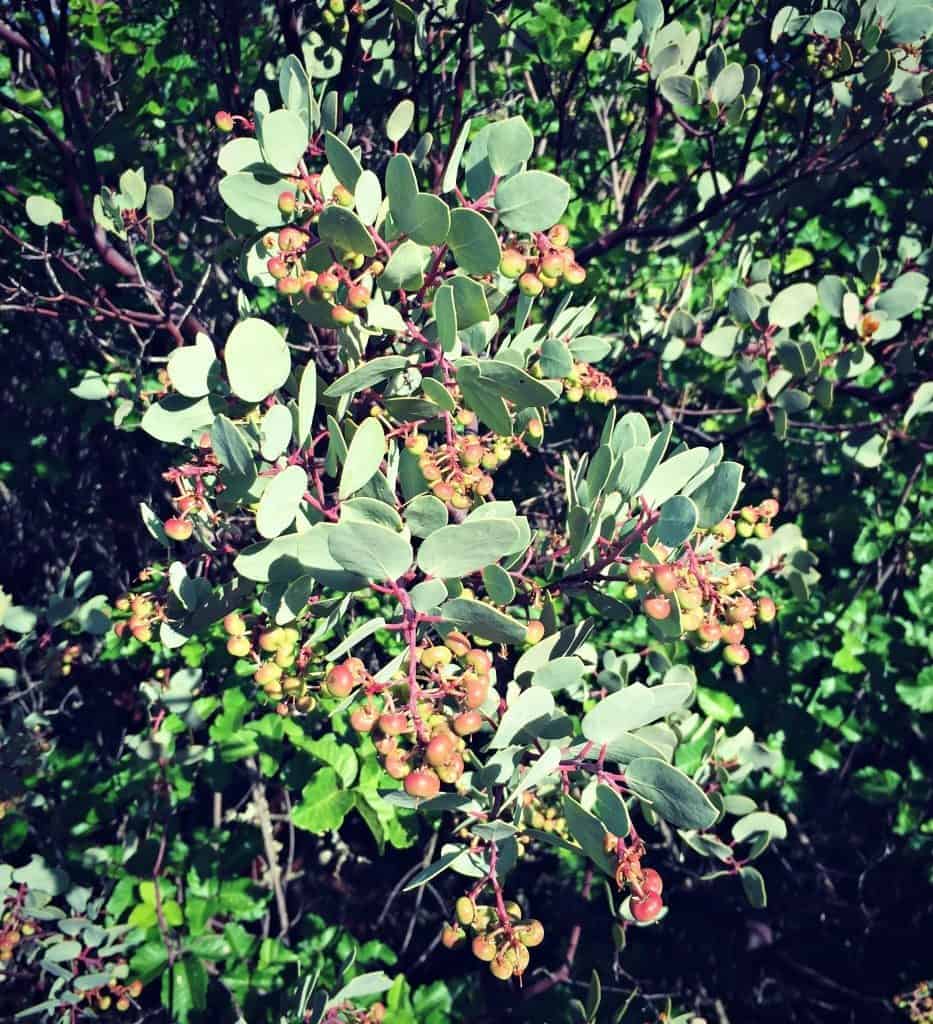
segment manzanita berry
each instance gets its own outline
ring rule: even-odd
[[[523,254],[517,250],[513,249],[505,249],[501,256],[499,268],[503,276],[510,279],[516,279],[522,276],[527,268],[527,261]]]
[[[533,620],[527,623],[525,633],[525,642],[528,646],[536,644],[542,640],[545,634],[545,628],[544,623],[539,620]]]
[[[177,541],[185,541],[189,539],[193,532],[193,526],[190,521],[177,517],[171,517],[164,522],[163,527],[167,536],[171,539]]]
[[[405,778],[404,786],[407,793],[411,796],[427,799],[436,796],[440,791],[440,780],[434,771],[422,768],[410,772]]]
[[[293,191],[285,190],[278,197],[277,203],[279,211],[284,215],[290,215],[295,211],[297,203],[296,195]]]
[[[723,656],[727,664],[734,666],[742,666],[748,663],[750,659],[750,653],[744,645],[736,643],[737,644],[730,644],[723,649]]]
[[[334,697],[343,698],[351,693],[356,684],[353,674],[346,664],[339,664],[331,667],[325,678],[324,685],[329,694]]]
[[[669,599],[665,597],[656,596],[645,599],[643,603],[643,609],[646,615],[651,618],[659,621],[667,619],[671,612],[671,603]]]
[[[363,309],[371,302],[371,296],[370,291],[361,285],[351,285],[347,291],[347,300],[350,306],[356,309]]]
[[[331,307],[331,318],[337,324],[341,326],[348,326],[356,321],[356,313],[350,309],[343,305],[338,304]]]
[[[770,623],[775,619],[777,612],[777,608],[774,601],[769,597],[763,597],[758,600],[757,607],[757,615],[759,620],[763,623]]]
[[[643,870],[642,888],[647,893],[654,893],[660,896],[663,890],[663,881],[659,873],[654,868],[647,868]]]
[[[432,738],[428,743],[425,753],[425,760],[431,765],[436,767],[446,764],[454,754],[456,747],[453,737],[448,733],[442,732]]]
[[[215,113],[214,118],[214,123],[218,130],[225,133],[231,133],[234,129],[234,121],[233,117],[228,111],[220,110]]]
[[[482,716],[478,711],[472,710],[461,713],[454,718],[452,724],[454,731],[460,736],[468,736],[478,731],[482,728],[483,720]]]
[[[519,288],[522,293],[529,297],[535,297],[541,294],[544,288],[544,284],[539,276],[529,272],[522,274],[519,280]]]
[[[663,910],[663,903],[660,896],[654,892],[649,892],[641,899],[630,899],[630,907],[633,917],[640,923],[649,923],[655,920]]]

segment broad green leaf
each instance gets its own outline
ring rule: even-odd
[[[339,828],[354,803],[353,793],[342,788],[335,770],[330,766],[319,769],[312,779],[302,790],[301,802],[292,810],[291,819],[295,827],[316,834],[328,832]]]
[[[704,467],[709,449],[700,446],[679,453],[658,464],[639,491],[639,495],[651,507],[659,507],[685,486]]]
[[[324,392],[325,397],[336,398],[352,394],[364,389],[370,388],[394,375],[407,365],[407,359],[402,356],[381,356],[368,361],[334,381]]]
[[[501,253],[497,234],[485,217],[473,210],[460,208],[451,211],[448,243],[458,266],[469,274],[482,275],[495,272],[499,264]]]
[[[161,184],[156,184],[149,187],[146,199],[146,214],[154,221],[161,221],[166,219],[172,214],[174,207],[174,198],[172,190],[168,187]]]
[[[446,526],[448,519],[448,513],[446,505],[432,494],[421,494],[412,499],[405,507],[403,511],[404,520],[414,536],[421,538],[427,538],[436,531]]]
[[[282,224],[283,218],[278,208],[278,196],[289,187],[286,180],[271,174],[261,174],[245,171],[237,171],[221,179],[219,189],[221,196],[228,207],[239,217],[260,227],[264,227]]]
[[[608,875],[614,874],[614,863],[605,852],[604,845],[607,830],[598,818],[586,810],[573,798],[565,794],[562,799],[562,805],[569,832],[579,845],[583,853]]]
[[[542,727],[550,721],[555,712],[555,700],[552,693],[545,689],[533,686],[521,692],[517,698],[510,702],[489,745],[490,749],[501,749],[510,745],[526,729],[531,736],[537,736]]]
[[[374,241],[363,222],[351,211],[338,205],[328,205],[321,214],[318,225],[318,232],[321,239],[339,251],[357,253],[367,256],[373,256],[376,250]]]
[[[710,827],[718,817],[716,809],[703,792],[686,774],[659,758],[640,757],[630,761],[625,770],[626,785],[639,798],[646,801],[659,816],[673,826],[678,828],[703,830]]]
[[[217,363],[214,347],[205,334],[199,332],[194,345],[180,347],[173,350],[168,359],[166,369],[173,386],[178,393],[188,398],[199,398],[209,393],[209,375]]]
[[[495,198],[495,205],[500,214],[501,221],[509,229],[519,232],[530,232],[546,230],[558,222],[566,209],[570,195],[569,185],[555,175],[541,171],[523,171],[500,183]]]
[[[325,151],[329,166],[339,182],[352,192],[354,192],[359,178],[362,173],[362,168],[358,160],[344,142],[331,132],[327,132],[325,136]]]
[[[602,783],[597,786],[595,799],[592,810],[609,832],[624,838],[628,836],[631,827],[631,823],[626,804],[616,790]]]
[[[915,271],[909,271],[896,279],[890,288],[879,295],[875,304],[876,309],[894,319],[901,319],[911,314],[923,304],[927,292],[929,281],[926,275]]]
[[[442,527],[431,534],[422,544],[418,553],[418,566],[427,574],[444,578],[458,578],[485,567],[512,551],[520,535],[515,519],[486,519]]]
[[[446,602],[440,607],[440,613],[444,621],[454,628],[496,642],[516,644],[524,641],[526,628],[525,624],[510,617],[482,602],[466,598],[457,598]]]
[[[494,563],[485,566],[482,571],[483,582],[488,595],[493,602],[499,605],[509,605],[515,598],[515,586],[509,573],[498,565]]]
[[[58,203],[53,200],[42,196],[34,195],[28,197],[25,202],[25,208],[27,216],[31,222],[40,227],[46,227],[50,224],[60,222],[65,218],[62,209]]]
[[[740,877],[743,889],[750,905],[756,909],[762,909],[767,906],[767,894],[764,879],[760,872],[752,866],[747,865],[740,868]]]
[[[431,257],[431,250],[409,239],[401,243],[393,252],[382,274],[378,279],[380,288],[386,291],[401,289],[416,291],[424,284],[424,272]]]
[[[261,582],[289,583],[309,575],[323,585],[345,593],[360,589],[366,582],[366,577],[346,571],[330,554],[329,539],[337,525],[321,523],[301,533],[282,535],[270,541],[264,541],[241,550],[234,563],[234,570],[246,579]]]
[[[486,147],[487,158],[492,169],[496,175],[503,176],[519,168],[531,156],[534,140],[531,132],[523,118],[517,116],[500,121],[492,122],[489,126]]]
[[[532,673],[532,685],[542,687],[553,692],[574,687],[582,680],[584,673],[584,664],[582,660],[575,656],[559,657],[546,663]]]
[[[453,288],[450,284],[443,284],[436,292],[434,301],[433,310],[437,326],[438,339],[444,352],[450,352],[456,345],[458,325],[455,300]]]
[[[703,529],[712,528],[725,518],[735,506],[742,486],[742,465],[732,462],[723,462],[717,466],[710,477],[694,490],[690,492],[690,497],[697,509],[697,525]]]
[[[187,440],[197,431],[210,426],[214,418],[214,411],[210,398],[189,399],[179,395],[170,395],[146,409],[140,425],[144,431],[164,443],[181,443]]]
[[[378,419],[368,417],[357,430],[350,443],[339,485],[339,498],[345,499],[365,485],[377,470],[385,456],[387,448],[384,431]]]
[[[657,84],[658,89],[661,93],[672,105],[688,107],[696,105],[698,101],[698,88],[695,79],[689,75],[673,72],[669,72],[661,76]]]
[[[295,112],[282,108],[262,117],[257,126],[257,134],[266,162],[282,174],[291,174],[296,171],[298,163],[305,151],[308,141],[308,126]]]
[[[283,385],[287,379],[291,368],[291,361],[288,348],[279,332],[269,323],[258,318],[250,317],[237,324],[228,338],[224,350],[224,358],[231,390],[240,398],[248,402],[255,403],[264,399]]]
[[[671,548],[677,547],[690,537],[698,523],[698,513],[696,505],[691,498],[680,495],[674,495],[663,503],[659,520],[653,529],[653,533],[661,543]]]
[[[386,124],[386,136],[393,142],[398,142],[410,129],[414,121],[415,109],[414,103],[409,99],[403,99],[394,109],[387,119]]]
[[[599,704],[585,715],[581,724],[581,731],[584,737],[592,742],[600,745],[608,743],[620,734],[633,731],[664,718],[674,711],[685,707],[693,692],[693,687],[685,683],[668,683],[648,687],[640,683],[635,683],[602,699]]]
[[[211,442],[216,456],[221,465],[237,476],[252,480],[255,475],[255,466],[252,453],[243,434],[237,426],[225,416],[221,414],[216,417],[211,429]]]
[[[308,486],[307,475],[304,469],[296,465],[291,465],[282,470],[270,480],[263,493],[258,506],[256,517],[256,524],[259,534],[266,539],[277,537],[292,525],[297,515],[300,504]]]
[[[380,581],[394,580],[407,573],[413,558],[411,545],[402,535],[378,525],[358,522],[342,522],[334,526],[328,541],[329,552],[337,563],[351,573],[370,579]]]
[[[355,195],[357,210],[360,218],[364,224],[372,225],[376,222],[382,203],[382,190],[378,176],[370,170],[364,170],[357,183]]]
[[[732,835],[735,842],[740,842],[758,833],[764,833],[776,839],[787,839],[787,827],[785,821],[777,815],[763,811],[753,811],[735,822],[732,829]]]
[[[771,301],[768,311],[768,317],[770,325],[784,328],[793,326],[805,319],[818,300],[818,294],[815,286],[807,282],[802,282],[790,286],[777,293]]]

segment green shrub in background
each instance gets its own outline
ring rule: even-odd
[[[27,158],[7,310],[55,339],[37,372],[64,360],[89,432],[118,431],[153,545],[153,563],[124,562],[125,597],[85,599],[92,577],[57,574],[55,599],[9,606],[5,758],[13,769],[3,825],[9,1005],[57,1019],[157,1010],[167,1019],[456,1019],[543,1014],[545,1019],[631,1018],[652,1004],[627,969],[688,911],[701,873],[714,902],[742,895],[764,914],[769,860],[780,869],[768,912],[789,935],[809,878],[833,907],[845,902],[813,844],[841,852],[829,822],[809,817],[825,776],[852,796],[836,806],[869,876],[880,823],[908,865],[926,846],[925,716],[930,710],[925,459],[924,206],[911,198],[923,172],[928,4],[868,4],[816,11],[680,11],[644,2],[615,10],[327,8],[316,24],[280,9],[284,60],[258,28],[226,34],[210,133],[194,127],[204,65],[168,52],[172,26],[198,14],[185,6],[118,29],[108,8],[13,18],[4,39],[31,60],[1,101],[27,146],[57,147],[60,168],[35,191]],[[44,54],[66,75],[74,72],[71,38],[116,62],[158,69],[167,86],[159,102],[134,86],[93,142],[71,142],[88,109],[66,91],[54,117],[26,89]],[[683,1006],[711,1014],[721,977],[672,955],[662,975]],[[865,996],[878,1013],[918,971],[903,962]],[[476,961],[431,950],[466,945],[496,979],[517,978],[506,998],[477,983]],[[7,470],[13,493],[35,486],[37,459],[18,452]],[[116,128],[143,136],[146,172],[127,140],[107,151]],[[742,995],[735,1005],[774,1007],[773,995]]]

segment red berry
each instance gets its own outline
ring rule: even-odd
[[[460,736],[465,736],[473,734],[482,728],[483,721],[482,716],[478,711],[472,710],[461,713],[455,717],[452,724],[455,732]]]
[[[278,198],[278,208],[281,213],[287,215],[293,213],[296,207],[296,196],[294,192],[290,191],[283,191]]]
[[[646,893],[653,893],[660,896],[663,890],[663,881],[657,870],[650,868],[646,868],[643,873],[642,887]]]
[[[455,751],[455,742],[449,733],[439,733],[430,740],[426,749],[425,758],[430,765],[437,767],[448,763]]]
[[[663,620],[669,617],[671,610],[671,602],[665,597],[655,597],[647,598],[643,603],[643,609],[646,615],[655,620]]]
[[[337,304],[331,308],[331,317],[334,322],[342,326],[347,326],[353,323],[356,319],[356,314],[345,306]]]
[[[659,915],[663,908],[663,903],[659,895],[653,892],[649,892],[643,899],[632,899],[630,902],[630,909],[635,919],[640,923],[648,923],[655,920]]]
[[[324,685],[327,691],[334,697],[343,698],[351,693],[356,684],[353,674],[346,664],[340,664],[331,667],[325,678]]]
[[[384,735],[391,736],[400,735],[408,730],[408,720],[406,714],[399,712],[387,712],[380,715],[378,722],[379,728]]]
[[[234,128],[234,121],[232,115],[226,111],[222,110],[216,112],[214,119],[215,125],[221,132],[228,133],[232,132]]]
[[[171,517],[164,522],[163,527],[167,536],[171,539],[177,541],[184,541],[190,538],[193,532],[193,526],[189,521],[178,517]]]
[[[724,648],[723,653],[724,660],[730,665],[735,666],[742,666],[748,663],[750,659],[750,653],[744,645],[740,644],[730,644]]]
[[[404,784],[406,792],[410,795],[419,798],[426,799],[436,796],[440,790],[440,780],[434,772],[428,769],[417,769],[406,776]]]

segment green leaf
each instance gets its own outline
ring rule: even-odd
[[[409,99],[403,99],[394,109],[387,119],[386,124],[386,135],[391,142],[398,142],[408,132],[414,122],[415,108],[414,103]]]
[[[443,578],[458,578],[485,567],[512,552],[520,536],[518,525],[514,519],[495,519],[469,520],[460,524],[447,526],[433,532],[422,544],[418,553],[418,565],[424,573]]]
[[[395,249],[379,279],[379,286],[386,291],[401,289],[416,291],[424,284],[424,272],[431,257],[431,250],[409,239],[403,242]]]
[[[325,136],[325,153],[329,164],[339,182],[352,192],[354,192],[359,178],[362,173],[362,168],[358,160],[344,142],[331,132],[327,132]]]
[[[189,399],[179,395],[170,395],[145,410],[140,426],[145,432],[164,443],[181,443],[187,440],[197,431],[210,426],[215,416],[210,398]]]
[[[346,593],[359,589],[365,585],[366,577],[347,572],[331,555],[328,542],[337,525],[321,523],[301,533],[282,535],[272,540],[252,545],[240,552],[234,563],[234,570],[246,579],[261,582],[289,583],[309,574],[321,584]]]
[[[239,217],[260,227],[279,225],[284,221],[278,207],[278,199],[281,192],[287,189],[287,181],[277,176],[273,177],[269,174],[258,175],[248,171],[239,171],[228,175],[220,181],[219,190],[222,198],[228,207]]]
[[[321,239],[339,251],[357,253],[367,256],[373,256],[376,250],[374,241],[363,222],[351,211],[338,205],[328,205],[321,214],[318,225],[318,232]]]
[[[442,180],[441,189],[445,194],[456,189],[458,176],[463,155],[469,136],[471,120],[467,119],[464,123],[459,135],[451,151]]]
[[[532,686],[520,693],[517,698],[511,701],[500,721],[498,728],[489,744],[490,749],[500,749],[511,745],[525,729],[532,736],[537,736],[543,726],[549,722],[555,713],[555,700],[551,691],[538,687]]]
[[[481,602],[466,598],[458,598],[445,602],[440,609],[440,613],[444,621],[456,629],[482,637],[493,642],[516,644],[523,642],[526,628],[525,624],[512,618]]]
[[[298,402],[297,433],[296,439],[299,447],[305,446],[310,437],[317,400],[317,376],[316,367],[313,360],[309,360],[302,373],[299,386]]]
[[[608,831],[623,838],[628,836],[631,826],[631,822],[626,804],[616,790],[604,784],[598,784],[596,791],[596,796],[593,806],[593,811]]]
[[[484,216],[472,210],[459,208],[451,211],[448,243],[459,267],[469,274],[482,275],[495,272],[499,264],[501,253],[497,234]]]
[[[818,300],[817,287],[807,282],[802,282],[790,286],[777,293],[772,300],[768,312],[768,318],[771,325],[784,328],[794,326],[805,318],[816,304]]]
[[[216,417],[211,430],[211,442],[216,456],[221,465],[236,475],[251,480],[255,477],[255,466],[252,453],[243,434],[236,425],[225,416],[221,414]]]
[[[337,772],[331,767],[326,767],[317,771],[310,782],[303,787],[301,803],[292,811],[292,822],[295,827],[316,834],[320,834],[339,828],[354,803],[353,793],[340,788]]]
[[[167,219],[172,213],[174,208],[174,198],[172,190],[168,187],[160,184],[156,184],[149,187],[146,199],[146,213],[155,222]]]
[[[299,161],[304,154],[308,141],[308,126],[295,112],[282,108],[264,116],[257,122],[257,135],[266,162],[282,174],[291,174],[295,172]]]
[[[668,547],[675,548],[688,539],[698,524],[698,509],[691,498],[681,495],[674,495],[661,505],[661,517],[653,529],[653,533],[659,541]]]
[[[638,493],[650,507],[658,507],[664,504],[677,492],[687,485],[690,481],[705,465],[709,450],[701,446],[680,452],[657,465],[640,489]]]
[[[272,539],[282,533],[293,524],[308,486],[307,475],[302,467],[295,465],[286,467],[270,480],[261,497],[256,514],[256,529],[263,538]]]
[[[499,394],[514,404],[517,412],[532,407],[545,406],[555,401],[561,395],[558,386],[537,380],[523,370],[503,360],[480,359],[475,365],[479,370],[481,382],[489,382]]]
[[[369,416],[357,430],[350,443],[339,485],[338,497],[345,499],[365,485],[378,469],[386,454],[387,446],[383,428],[377,419]]]
[[[576,800],[565,794],[562,801],[562,805],[569,832],[580,846],[583,852],[603,871],[608,875],[612,875],[614,871],[613,863],[605,852],[604,843],[607,832],[601,821],[582,807]]]
[[[531,132],[523,118],[518,116],[501,121],[493,122],[489,125],[486,148],[487,159],[494,173],[501,177],[519,168],[532,154],[534,140]]]
[[[676,106],[695,106],[698,101],[698,88],[694,78],[685,74],[671,72],[662,75],[657,84],[658,89],[667,101]]]
[[[291,368],[291,360],[288,348],[283,338],[271,324],[258,318],[251,317],[242,321],[235,326],[227,340],[224,355],[230,387],[237,396],[247,402],[255,403],[261,401],[282,386],[288,378]]]
[[[775,839],[787,839],[787,826],[783,819],[772,813],[761,811],[755,811],[735,821],[732,830],[732,835],[735,842],[740,842],[758,833],[764,833]]]
[[[740,878],[745,895],[750,905],[756,909],[762,909],[767,906],[767,895],[764,879],[760,872],[752,866],[747,865],[740,868]]]
[[[50,224],[60,222],[65,218],[62,209],[58,203],[51,199],[43,196],[34,195],[28,197],[25,202],[25,208],[27,216],[31,222],[40,227],[46,227]]]
[[[358,180],[355,193],[356,207],[360,218],[364,224],[371,225],[376,222],[382,203],[382,190],[378,176],[370,170],[364,170]]]
[[[630,732],[662,719],[676,710],[684,708],[693,693],[693,687],[686,683],[669,683],[648,687],[640,683],[635,683],[602,699],[599,704],[585,715],[581,724],[583,737],[599,745],[610,742],[622,733]]]
[[[911,314],[923,304],[928,287],[929,281],[926,275],[915,271],[911,271],[899,276],[890,288],[883,292],[876,300],[875,308],[893,319],[901,319]]]
[[[511,230],[523,233],[546,230],[558,222],[566,209],[570,195],[569,185],[555,175],[541,171],[525,171],[517,174],[500,184],[495,197],[495,205],[500,214],[501,222]]]
[[[510,574],[496,564],[489,564],[484,567],[482,571],[483,582],[488,595],[493,602],[499,605],[508,605],[515,599],[515,587]]]
[[[166,369],[173,386],[178,393],[188,398],[200,398],[209,393],[209,378],[212,370],[217,363],[214,347],[205,334],[199,332],[193,345],[180,347],[173,350],[168,359]]]
[[[686,774],[659,758],[639,757],[628,763],[625,772],[626,784],[636,796],[646,801],[659,816],[673,826],[678,828],[703,830],[710,827],[717,819],[719,813],[700,788]]]
[[[191,956],[185,956],[175,962],[171,969],[164,974],[162,988],[163,1003],[169,1008],[172,1017],[183,1024],[187,1024],[193,1013],[205,1009],[208,980],[207,974],[200,960]]]
[[[735,319],[741,323],[749,323],[757,319],[761,308],[761,304],[757,296],[748,289],[742,286],[736,286],[730,290],[727,300],[730,312]]]
[[[353,394],[361,390],[370,388],[394,375],[407,365],[407,359],[402,356],[381,356],[362,364],[338,379],[325,389],[324,397],[335,398]]]
[[[448,869],[457,858],[461,856],[464,851],[461,846],[446,853],[414,875],[403,888],[403,892],[411,891],[419,888]]]
[[[492,392],[488,384],[484,382],[474,367],[468,373],[458,369],[457,379],[460,386],[464,404],[476,414],[480,421],[497,434],[507,436],[512,433],[512,420],[508,409],[502,397]]]
[[[432,494],[420,494],[413,498],[405,507],[403,513],[405,521],[413,535],[420,538],[427,538],[436,531],[446,526],[448,519],[447,506]]]
[[[743,468],[740,464],[732,462],[722,462],[716,467],[711,476],[690,493],[690,497],[696,507],[698,516],[697,525],[703,529],[708,529],[718,524],[730,513],[735,506],[742,486],[742,476]]]
[[[464,330],[476,324],[487,321],[491,316],[485,291],[479,283],[467,277],[457,276],[452,279],[451,284],[454,294],[458,330]]]
[[[407,572],[413,559],[412,547],[404,536],[379,525],[357,522],[342,522],[334,526],[328,541],[328,547],[331,555],[338,564],[350,572],[368,579],[379,581],[395,580]]]
[[[144,172],[128,169],[120,175],[119,184],[121,194],[120,198],[126,203],[127,208],[137,210],[144,205],[146,194],[146,184]]]

